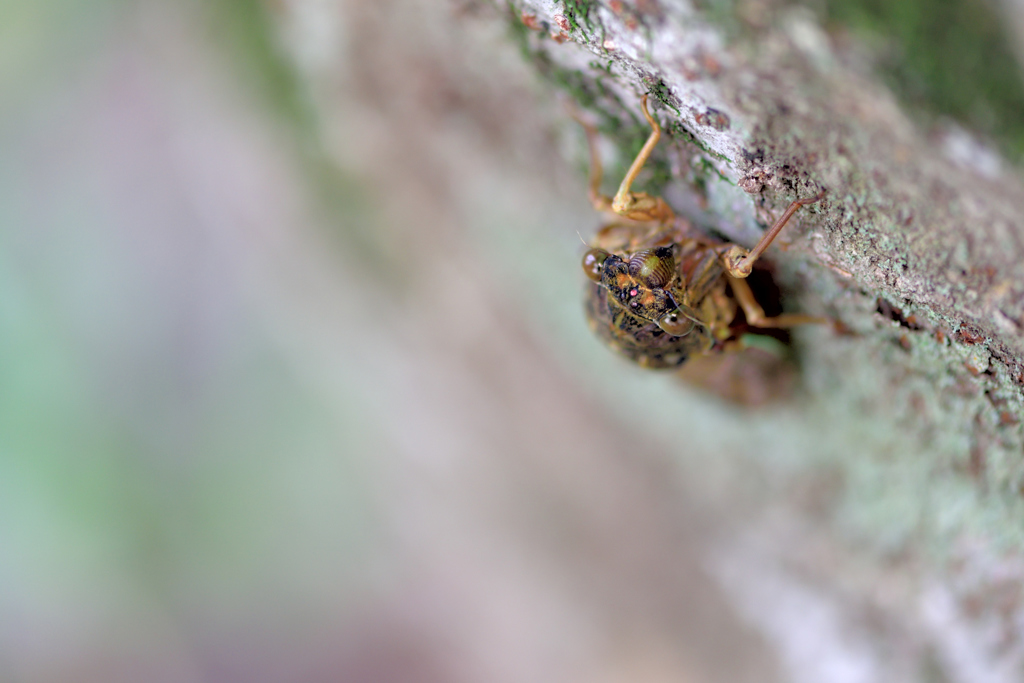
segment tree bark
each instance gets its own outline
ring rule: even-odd
[[[636,631],[680,654],[677,625],[698,631],[720,603],[691,612],[684,593],[706,588],[681,576],[711,576],[729,604],[768,643],[781,680],[846,681],[902,680],[1009,681],[1020,679],[1024,529],[1021,415],[1024,359],[1024,190],[1017,170],[955,124],[924,132],[859,62],[856,50],[837,46],[804,9],[764,12],[753,2],[726,27],[686,3],[517,0],[511,4],[455,3],[451,13],[398,0],[380,5],[347,2],[347,60],[305,72],[342,160],[363,172],[390,202],[370,203],[388,216],[381,257],[402,300],[388,316],[383,298],[374,301],[374,324],[403,323],[380,335],[414,342],[407,365],[447,383],[479,390],[477,400],[450,398],[423,408],[402,384],[397,420],[423,410],[434,433],[491,446],[436,472],[473,520],[491,508],[474,499],[507,501],[500,522],[537,508],[559,510],[525,533],[503,536],[512,554],[537,552],[578,579],[591,570],[632,597],[606,609],[637,604]],[[639,95],[649,93],[668,134],[646,180],[699,225],[747,245],[794,199],[827,190],[823,201],[798,213],[771,254],[794,310],[833,317],[845,331],[808,326],[796,334],[804,392],[787,406],[749,413],[616,362],[591,339],[580,314],[577,228],[600,221],[586,205],[582,173],[567,181],[563,140],[583,159],[584,141],[549,86],[568,91],[627,162],[648,131],[639,113]],[[495,28],[509,29],[531,69],[549,85],[530,91],[505,61],[509,45],[495,38]],[[592,531],[597,557],[545,535],[554,519]],[[760,663],[721,678],[724,657],[710,657],[702,680],[762,680]],[[757,663],[765,656],[724,616],[722,631]],[[541,504],[507,494],[520,477],[539,486]],[[666,454],[685,485],[656,471],[656,454]],[[680,545],[673,524],[692,516],[698,529]],[[471,477],[483,457],[501,476]],[[620,516],[644,522],[632,533],[617,525]],[[695,638],[687,655],[698,661],[706,643]],[[510,425],[516,436],[496,442],[492,433]]]
[[[750,216],[766,223],[792,200],[826,189],[826,199],[801,213],[787,233],[791,248],[777,258],[791,269],[789,285],[799,288],[802,308],[833,316],[854,333],[849,337],[817,333],[805,346],[805,372],[811,386],[844,388],[847,410],[869,404],[869,413],[923,444],[936,467],[972,481],[970,489],[1003,498],[1008,510],[1018,510],[1024,478],[1020,421],[1024,361],[1024,190],[1018,170],[955,124],[923,132],[901,110],[891,93],[858,68],[851,53],[836,48],[808,11],[801,9],[739,17],[739,35],[730,38],[702,12],[684,3],[566,3],[525,0],[517,6],[524,49],[539,69],[603,116],[621,118],[635,127],[638,95],[648,91],[661,105],[659,114],[674,139],[673,169],[699,181],[713,214],[704,221],[740,241],[751,242]],[[1015,512],[988,531],[1003,535],[1011,528],[1019,545],[1024,521]]]

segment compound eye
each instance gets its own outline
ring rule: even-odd
[[[667,313],[657,320],[657,325],[664,331],[670,335],[678,337],[684,336],[690,333],[695,326],[695,322],[689,318],[682,315],[680,311],[677,309]]]
[[[587,277],[593,281],[600,282],[605,260],[609,257],[610,253],[604,250],[595,248],[587,251],[584,255],[582,261],[582,267]]]

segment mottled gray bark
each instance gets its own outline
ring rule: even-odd
[[[646,92],[661,102],[657,114],[672,134],[666,158],[676,180],[665,191],[678,207],[707,207],[696,220],[749,245],[756,237],[755,219],[765,225],[793,199],[827,189],[826,199],[799,215],[785,235],[789,249],[772,252],[800,309],[836,317],[850,334],[807,329],[801,339],[804,380],[812,396],[788,428],[804,432],[782,466],[790,483],[809,478],[835,515],[824,531],[900,552],[915,548],[943,561],[955,557],[972,568],[948,596],[949,619],[970,600],[985,604],[976,620],[1002,633],[1003,643],[1019,643],[1018,616],[1024,529],[1022,438],[1024,359],[1024,189],[1019,170],[954,123],[921,130],[867,70],[854,47],[838,48],[806,9],[758,12],[756,2],[726,30],[686,2],[571,3],[524,0],[514,5],[527,55],[542,73],[588,104],[596,117],[619,118],[634,133],[639,94]],[[932,632],[940,668],[953,680],[1017,680],[1021,653],[1016,647],[995,651],[976,639],[952,656],[938,612],[933,586],[880,609],[912,633]],[[853,565],[824,566],[814,561],[802,568],[821,579],[832,572],[865,578]],[[927,582],[930,562],[902,573],[905,580]],[[872,604],[868,580],[848,595]],[[999,562],[1015,567],[997,580]],[[768,431],[763,438],[780,439],[780,431]],[[763,602],[753,611],[773,609]],[[878,564],[868,574],[886,571]]]
[[[937,467],[961,468],[986,495],[1003,495],[1014,509],[1024,481],[1021,465],[1021,389],[1024,379],[1024,189],[1018,171],[955,124],[923,133],[901,110],[890,93],[858,68],[855,50],[838,51],[810,14],[799,8],[738,18],[739,34],[730,39],[701,12],[684,3],[579,3],[583,9],[557,2],[527,0],[516,6],[531,31],[525,42],[547,71],[562,70],[580,76],[574,87],[598,93],[593,103],[598,109],[617,97],[635,111],[638,93],[649,92],[662,103],[659,116],[675,134],[676,154],[703,171],[702,180],[713,214],[704,220],[744,242],[753,239],[743,218],[755,214],[765,223],[792,199],[827,189],[827,198],[804,213],[786,236],[793,242],[781,262],[804,264],[793,283],[801,287],[804,308],[834,316],[854,332],[850,338],[818,334],[807,346],[811,382],[832,383],[845,394],[854,391],[886,425],[895,419],[930,447]],[[1019,516],[1001,522],[1022,532]]]
[[[550,612],[532,603],[505,612],[498,594],[550,595],[581,621],[543,639],[580,637],[596,670],[632,681],[663,664],[669,678],[708,680],[879,681],[1012,681],[1020,679],[1024,526],[1021,408],[1024,194],[1017,171],[956,126],[922,132],[858,62],[856,50],[840,51],[805,11],[761,12],[755,2],[728,32],[685,3],[515,2],[512,6],[456,2],[445,11],[410,0],[368,4],[306,2],[295,9],[338,17],[342,59],[309,62],[303,72],[338,162],[364,177],[367,216],[346,223],[351,255],[370,268],[322,309],[358,308],[360,363],[389,371],[367,394],[384,396],[377,411],[407,430],[394,488],[428,512],[434,504],[416,472],[428,472],[443,509],[454,508],[443,530],[476,549],[479,533],[514,558],[544,562],[538,583],[485,568],[509,566],[504,555],[484,565],[490,590],[473,596],[456,580],[444,586],[445,603],[472,614],[478,600],[492,606],[495,624],[548,624]],[[793,199],[827,189],[825,200],[800,212],[771,254],[794,309],[835,317],[847,331],[805,327],[797,336],[804,392],[785,406],[750,413],[617,361],[588,334],[580,312],[579,232],[586,238],[600,220],[586,203],[583,176],[567,174],[566,158],[584,159],[582,138],[553,93],[552,81],[577,98],[624,156],[645,133],[637,97],[652,92],[669,135],[653,165],[673,206],[699,224],[747,243]],[[461,577],[465,558],[412,534],[402,542]],[[311,23],[291,40],[301,63],[316,47]],[[376,276],[393,288],[368,304],[361,298]],[[516,39],[538,83],[530,84],[509,46]],[[583,633],[602,633],[627,654],[608,653]]]

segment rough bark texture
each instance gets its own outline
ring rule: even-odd
[[[409,3],[345,10],[351,38],[346,68],[305,71],[345,162],[360,164],[404,203],[393,218],[408,290],[399,309],[416,322],[417,343],[466,354],[444,366],[444,383],[488,381],[506,397],[494,413],[482,402],[452,399],[451,412],[473,418],[454,427],[457,442],[486,424],[517,424],[544,438],[492,445],[495,471],[519,473],[548,492],[532,503],[508,501],[530,530],[509,540],[513,553],[542,555],[580,582],[590,568],[619,589],[638,581],[647,585],[621,602],[596,600],[611,616],[593,621],[612,631],[624,605],[641,646],[613,662],[596,655],[596,668],[632,676],[646,666],[701,680],[883,681],[890,680],[1012,681],[1020,678],[1024,524],[1021,401],[1024,304],[1024,192],[1016,171],[956,126],[924,134],[901,111],[891,94],[830,41],[806,11],[750,12],[724,28],[685,3],[523,2],[508,5],[459,4],[449,16]],[[578,227],[599,222],[585,204],[581,177],[564,179],[564,156],[583,158],[582,139],[551,92],[524,85],[495,27],[507,28],[534,72],[581,103],[618,149],[619,172],[648,131],[638,114],[638,96],[651,92],[669,135],[649,181],[698,223],[747,243],[792,199],[827,189],[826,200],[802,212],[787,231],[788,249],[771,252],[794,309],[835,317],[848,332],[807,327],[798,336],[805,393],[784,408],[748,413],[608,359],[586,332],[579,312]],[[602,537],[607,554],[561,545],[544,521],[570,519]],[[639,528],[607,526],[563,501],[563,496],[591,498],[612,517],[641,509]],[[707,589],[695,576],[709,576],[756,638],[695,596]],[[562,423],[574,391],[585,395],[594,420],[581,435]],[[683,483],[659,488],[642,455],[666,454]],[[735,670],[697,634],[715,613],[714,631],[736,648]],[[686,549],[658,523],[700,518]],[[444,477],[459,499],[480,482],[454,467]],[[777,669],[768,675],[758,637],[767,645]],[[543,339],[546,362],[529,351],[529,339]],[[551,466],[577,483],[553,486]],[[626,474],[609,449],[643,471]],[[552,377],[564,373],[574,389],[566,394]],[[545,612],[527,609],[525,619],[534,624]]]
[[[638,138],[637,95],[646,91],[661,103],[658,114],[674,139],[666,156],[668,172],[691,189],[667,183],[666,193],[678,206],[707,207],[697,220],[742,242],[752,242],[752,218],[766,224],[792,199],[827,189],[826,199],[803,214],[788,234],[790,248],[777,256],[786,283],[802,309],[835,317],[851,331],[847,336],[809,330],[802,339],[804,378],[813,398],[790,428],[822,436],[794,447],[786,466],[815,473],[818,495],[843,499],[833,528],[892,551],[923,547],[968,563],[977,583],[954,590],[952,600],[985,602],[993,629],[1006,629],[1019,610],[1020,560],[1024,544],[1022,434],[1024,366],[1024,190],[1018,170],[953,123],[923,133],[901,110],[892,95],[866,72],[853,49],[839,50],[806,10],[752,11],[726,26],[684,3],[524,2],[514,4],[520,45],[539,72],[589,108],[628,158]],[[1000,663],[984,674],[946,662],[947,676],[1009,681],[1020,675],[1018,651],[995,654],[976,641],[961,654]],[[994,557],[1015,566],[997,582]],[[1020,633],[1012,627],[1000,637],[1019,641]],[[833,571],[857,575],[840,562]]]
[[[1017,171],[954,126],[923,134],[848,47],[839,48],[806,11],[750,0],[716,19],[681,2],[351,0],[185,3],[144,0],[86,9],[39,52],[69,45],[84,21],[103,21],[88,55],[1,125],[0,318],[5,365],[0,493],[0,678],[29,681],[140,680],[551,682],[1008,683],[1024,679],[1024,518],[1020,388],[1023,194]],[[799,213],[771,255],[792,309],[834,316],[847,332],[811,326],[796,333],[803,387],[790,402],[749,411],[617,359],[588,332],[582,312],[581,244],[601,222],[586,199],[583,139],[556,92],[568,92],[603,130],[610,184],[647,134],[637,96],[650,91],[669,133],[643,181],[699,225],[748,243],[793,198],[827,188],[826,200]],[[274,88],[262,99],[242,85],[255,73]],[[223,47],[244,48],[232,69]]]
[[[947,500],[942,504],[967,511],[979,499],[998,498],[1001,512],[980,523],[987,537],[1021,537],[1020,499],[1024,480],[1021,433],[1024,335],[1024,187],[1016,170],[955,125],[922,134],[899,108],[891,94],[859,69],[853,50],[839,51],[805,9],[750,13],[730,24],[730,37],[705,14],[683,3],[568,3],[526,1],[515,6],[527,27],[521,43],[538,68],[601,114],[622,117],[621,106],[636,111],[638,93],[649,92],[662,103],[660,114],[681,150],[669,166],[700,182],[716,216],[704,221],[742,241],[751,241],[743,220],[745,207],[754,207],[764,223],[794,198],[827,189],[827,198],[804,214],[788,236],[793,245],[779,260],[797,270],[788,284],[800,290],[801,307],[836,317],[853,332],[848,339],[818,333],[805,345],[805,375],[825,400],[856,412],[865,408],[887,426],[898,422],[909,441],[916,441],[931,467],[963,482],[968,501]],[[935,495],[922,483],[912,498]]]

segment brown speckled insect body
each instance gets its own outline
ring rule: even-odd
[[[591,153],[590,197],[597,210],[615,215],[617,220],[601,229],[583,258],[583,269],[593,284],[589,287],[586,311],[592,330],[617,352],[648,368],[674,368],[691,357],[738,347],[736,321],[738,308],[744,312],[744,328],[782,328],[824,320],[796,313],[767,317],[746,281],[754,264],[800,206],[818,201],[824,195],[794,201],[751,251],[734,244],[716,242],[695,232],[686,222],[677,218],[662,198],[630,191],[632,184],[660,138],[660,126],[647,109],[647,96],[642,97],[642,110],[653,131],[631,166],[613,199],[600,194],[601,168],[595,145],[596,130],[585,124]]]

